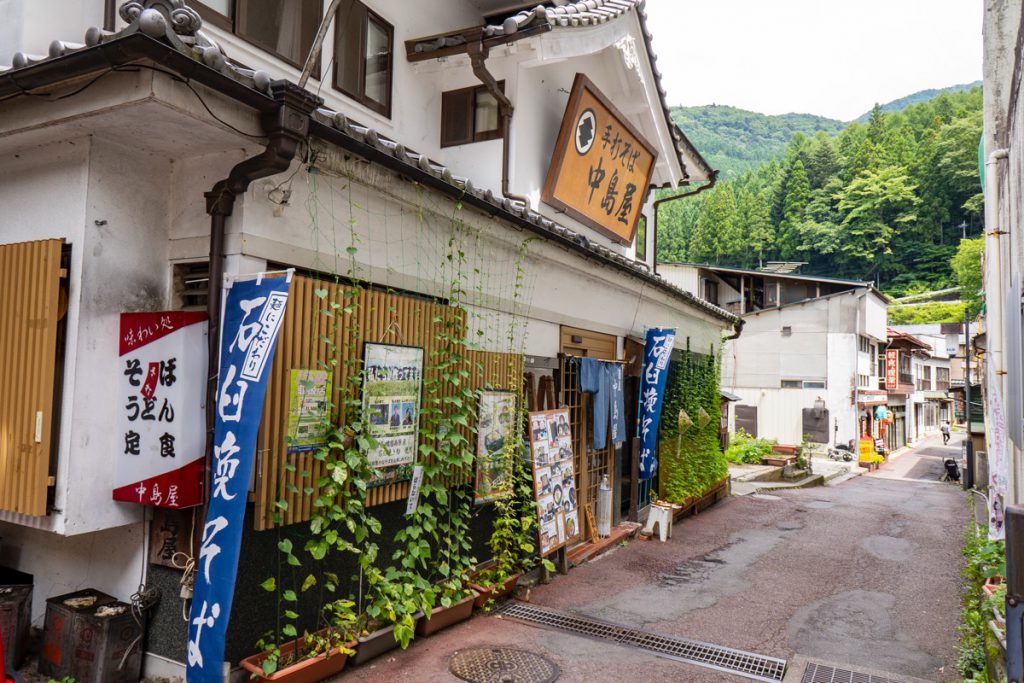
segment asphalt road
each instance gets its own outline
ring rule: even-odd
[[[969,515],[964,493],[955,485],[939,482],[943,457],[960,452],[956,437],[948,450],[936,439],[874,472],[831,487],[779,491],[775,495],[734,498],[677,525],[670,542],[634,541],[523,595],[534,603],[639,628],[790,660],[796,655],[933,681],[959,681],[955,668],[961,561],[960,546]],[[496,617],[480,616],[415,644],[408,650],[344,672],[345,681],[458,681],[448,670],[448,657],[461,648],[486,646],[515,647],[544,655],[559,665],[562,682],[657,680],[696,682],[741,681],[739,677],[652,656],[645,652]]]

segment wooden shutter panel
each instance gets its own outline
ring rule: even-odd
[[[441,146],[444,147],[465,144],[473,142],[474,136],[474,124],[473,120],[475,88],[468,88],[442,93],[441,140]]]
[[[342,0],[336,13],[335,32],[336,86],[346,94],[361,100],[363,93],[363,72],[365,35],[367,16],[365,6],[356,0]]]
[[[0,509],[33,516],[46,516],[53,409],[60,290],[62,239],[0,245]]]

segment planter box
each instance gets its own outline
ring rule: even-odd
[[[477,592],[478,596],[474,599],[474,606],[478,608],[484,607],[490,598],[496,601],[501,600],[508,596],[514,589],[522,575],[520,572],[505,580],[505,583],[497,583],[487,587],[481,586],[471,581],[470,588]]]
[[[801,446],[798,445],[774,444],[772,449],[773,453],[785,456],[794,456]]]
[[[385,653],[396,648],[399,644],[394,635],[394,625],[392,625],[379,629],[365,636],[358,637],[354,655],[350,659],[353,665],[360,665]],[[422,613],[418,613],[414,618],[414,628],[418,630],[419,623],[423,617]]]
[[[477,595],[476,591],[471,591],[470,595],[449,607],[435,607],[430,614],[419,620],[416,627],[416,635],[420,637],[428,636],[471,617]]]
[[[283,681],[287,683],[316,683],[342,671],[349,657],[346,653],[337,648],[329,652],[296,662],[279,670],[268,676],[263,672],[262,663],[268,655],[267,651],[243,659],[240,663],[241,667],[252,674],[251,678],[263,682]],[[291,654],[299,647],[301,638],[282,645],[281,649],[282,657]],[[344,645],[347,649],[354,649],[357,644],[355,640]]]

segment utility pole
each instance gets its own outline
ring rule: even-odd
[[[970,371],[971,357],[970,320],[968,310],[964,311],[964,327],[965,349],[964,357],[965,365],[965,379],[964,383],[965,389],[965,413],[967,430],[966,449],[966,471],[963,480],[963,488],[968,491],[974,487],[974,455],[971,434],[971,375]]]

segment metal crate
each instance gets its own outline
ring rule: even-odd
[[[42,648],[39,660],[39,673],[58,680],[74,676],[73,671],[76,643],[76,634],[83,629],[78,623],[94,612],[97,607],[115,602],[114,597],[93,589],[86,589],[47,599]],[[67,603],[81,598],[96,598],[86,606],[76,607]]]
[[[73,634],[74,648],[70,673],[77,683],[136,683],[140,676],[142,660],[142,641],[143,627],[132,614],[130,604],[115,601],[81,614],[75,625]],[[104,616],[103,611],[113,611],[117,613]]]
[[[3,648],[9,667],[18,668],[22,665],[25,654],[25,646],[30,628],[33,584],[32,575],[0,566],[0,631],[3,635]]]

